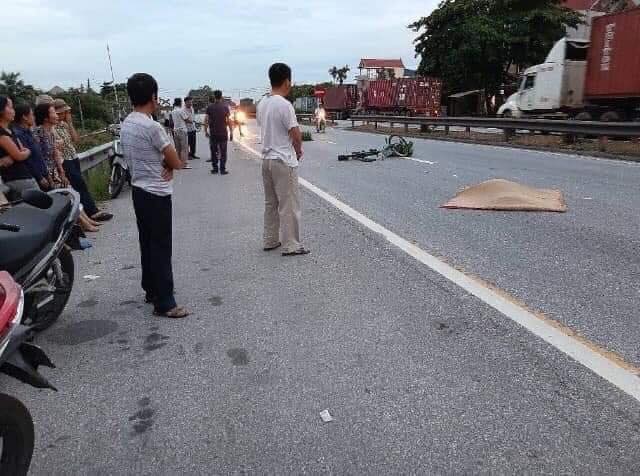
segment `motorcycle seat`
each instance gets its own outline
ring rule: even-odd
[[[47,209],[40,209],[24,203],[13,206],[0,215],[0,223],[20,227],[19,231],[0,230],[0,270],[5,270],[12,274],[16,273],[50,243],[53,243],[58,236],[60,228],[64,222],[71,207],[71,200],[67,197],[60,194],[52,194],[53,204]]]

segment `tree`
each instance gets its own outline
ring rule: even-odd
[[[418,70],[420,74],[438,76],[444,81],[445,96],[453,92],[475,89],[485,89],[488,105],[492,96],[498,93],[502,85],[513,80],[513,70],[521,71],[525,67],[542,62],[555,42],[565,35],[566,27],[575,27],[583,21],[580,14],[563,6],[562,0],[443,0],[437,9],[409,26],[420,35],[414,40],[416,53],[422,58]]]
[[[332,77],[333,81],[334,82],[335,82],[338,76],[338,68],[335,66],[334,66],[330,68],[328,72],[331,77]]]
[[[345,66],[339,69],[337,69],[336,73],[336,77],[340,85],[344,84],[343,83],[347,78],[349,71],[350,73],[350,68],[347,64]]]
[[[31,85],[26,85],[20,78],[20,73],[14,72],[6,72],[2,71],[0,74],[0,95],[8,96],[15,102],[16,100],[21,99],[26,101],[33,102],[38,94],[38,91]]]

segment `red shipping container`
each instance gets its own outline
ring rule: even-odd
[[[599,17],[594,20],[592,26],[591,42],[588,54],[585,88],[585,99],[640,97],[640,7],[616,14]]]
[[[440,112],[440,104],[442,85],[439,79],[428,77],[419,77],[417,78],[404,78],[389,80],[379,80],[370,82],[364,98],[364,106],[366,110],[385,112],[406,112],[423,115],[438,116]]]
[[[323,99],[324,107],[329,111],[346,111],[355,109],[357,105],[357,86],[352,84],[348,85],[341,85],[328,88],[325,90],[325,94]]]

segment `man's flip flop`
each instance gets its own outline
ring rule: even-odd
[[[271,251],[279,248],[283,245],[280,242],[275,245],[271,247],[264,247],[263,250],[266,251]]]
[[[154,315],[156,316],[176,319],[188,317],[189,313],[185,308],[178,306],[168,311],[163,313],[154,310]]]
[[[302,248],[302,249],[291,252],[284,252],[283,251],[282,256],[294,256],[305,255],[310,254],[310,251],[306,249]]]
[[[105,222],[110,220],[113,218],[113,214],[107,212],[101,211],[100,211],[90,218],[94,220],[94,221],[101,222]]]

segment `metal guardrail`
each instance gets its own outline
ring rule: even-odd
[[[465,127],[468,134],[471,128],[484,128],[503,129],[506,142],[514,135],[516,130],[526,130],[532,132],[547,132],[564,134],[570,138],[574,138],[578,136],[597,136],[600,140],[600,149],[606,151],[607,137],[640,137],[640,122],[610,122],[540,119],[487,118],[471,117],[419,117],[368,115],[355,115],[350,118],[354,127],[356,122],[374,123],[376,129],[378,123],[389,123],[392,128],[394,124],[403,124],[407,133],[409,125],[431,126],[444,127],[446,135],[451,127]]]
[[[78,154],[78,158],[80,159],[80,163],[81,171],[84,172],[95,167],[107,159],[113,147],[113,143],[109,142],[95,147],[84,152]]]

